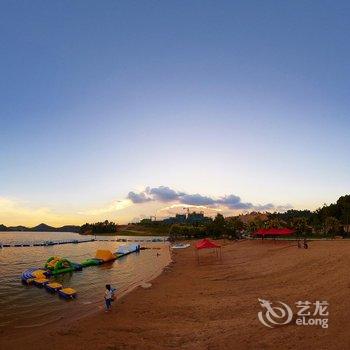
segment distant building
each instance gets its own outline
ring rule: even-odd
[[[203,224],[207,223],[211,221],[211,218],[207,217],[205,217],[203,213],[198,213],[194,212],[192,213],[188,213],[187,215],[183,214],[177,214],[175,215],[177,216],[164,219],[162,222],[168,225],[175,224],[187,224],[197,226],[195,225]]]
[[[202,223],[205,221],[205,217],[203,213],[199,213],[193,212],[194,213],[189,213],[187,217],[187,223],[194,225]]]
[[[185,223],[186,221],[186,215],[184,214],[176,214],[175,218],[178,223]]]
[[[167,218],[163,220],[163,223],[170,225],[173,224],[182,224],[186,223],[186,215],[182,214],[176,214],[176,216],[174,217]]]

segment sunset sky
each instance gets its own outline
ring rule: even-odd
[[[349,150],[350,110],[350,4],[346,1],[170,1],[5,1],[0,3],[0,223],[8,225],[35,225],[43,222],[53,225],[74,224],[108,219],[124,223],[152,215],[163,217],[183,211],[185,206],[212,214],[220,212],[226,215],[254,210],[314,209],[349,192],[350,176]]]

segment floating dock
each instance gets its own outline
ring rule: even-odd
[[[71,240],[50,241],[34,242],[26,242],[4,243],[0,243],[0,248],[13,247],[27,247],[46,246],[46,247],[50,246],[68,244],[76,244],[94,242],[136,242],[165,243],[169,238],[163,238],[143,239],[139,239],[135,240],[119,238],[117,239],[104,239],[92,238],[87,240],[75,240],[77,239]]]
[[[88,240],[68,240],[52,241],[32,242],[25,242],[5,243],[0,243],[0,248],[9,247],[24,247],[45,246],[61,245],[66,244],[74,244],[92,242],[97,241],[94,239],[90,239]]]
[[[120,246],[114,254],[108,250],[97,250],[95,256],[95,257],[87,259],[80,263],[81,264],[72,262],[65,258],[59,257],[50,257],[43,268],[30,268],[23,272],[21,276],[22,283],[29,284],[39,282],[52,276],[53,276],[70,272],[80,271],[84,268],[91,266],[97,266],[105,263],[114,261],[127,255],[136,252],[140,252],[141,248],[139,244],[129,244],[131,245]]]
[[[141,248],[139,244],[130,244],[128,245],[120,246],[114,254],[108,250],[97,250],[94,258],[87,259],[80,264],[74,263],[64,258],[58,257],[50,257],[47,261],[44,268],[32,268],[28,269],[22,273],[21,278],[22,283],[28,285],[33,284],[38,287],[43,288],[52,293],[58,293],[59,296],[66,299],[71,299],[76,297],[77,293],[73,288],[65,288],[60,284],[54,281],[50,281],[50,278],[60,274],[71,272],[80,271],[87,267],[101,265],[108,262],[112,262],[129,254],[137,252],[140,252]]]

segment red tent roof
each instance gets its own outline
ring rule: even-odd
[[[196,243],[195,246],[196,249],[203,249],[216,248],[220,248],[221,246],[210,240],[205,238],[205,239],[202,240]]]
[[[294,233],[294,230],[287,228],[278,229],[276,228],[272,228],[268,229],[260,229],[255,232],[254,235],[290,235]]]

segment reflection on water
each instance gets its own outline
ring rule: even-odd
[[[144,281],[151,279],[160,273],[170,260],[169,247],[163,243],[150,243],[144,244],[153,249],[143,250],[139,253],[134,253],[112,262],[99,266],[93,266],[85,268],[83,270],[54,277],[52,280],[60,283],[65,287],[71,287],[77,290],[78,296],[77,300],[68,301],[62,300],[55,294],[49,294],[46,290],[33,286],[23,286],[20,281],[20,274],[29,267],[42,267],[49,256],[61,256],[78,263],[90,257],[94,256],[97,249],[108,249],[114,252],[121,243],[113,242],[88,242],[90,243],[59,245],[44,247],[4,248],[0,250],[0,327],[10,326],[16,328],[41,325],[59,320],[63,318],[79,317],[102,308],[103,304],[104,287],[107,282],[117,288],[117,297],[124,294]],[[5,241],[5,235],[15,241],[24,241],[26,236],[32,241],[36,239],[41,240],[78,239],[79,235],[68,233],[0,233],[0,241]]]

